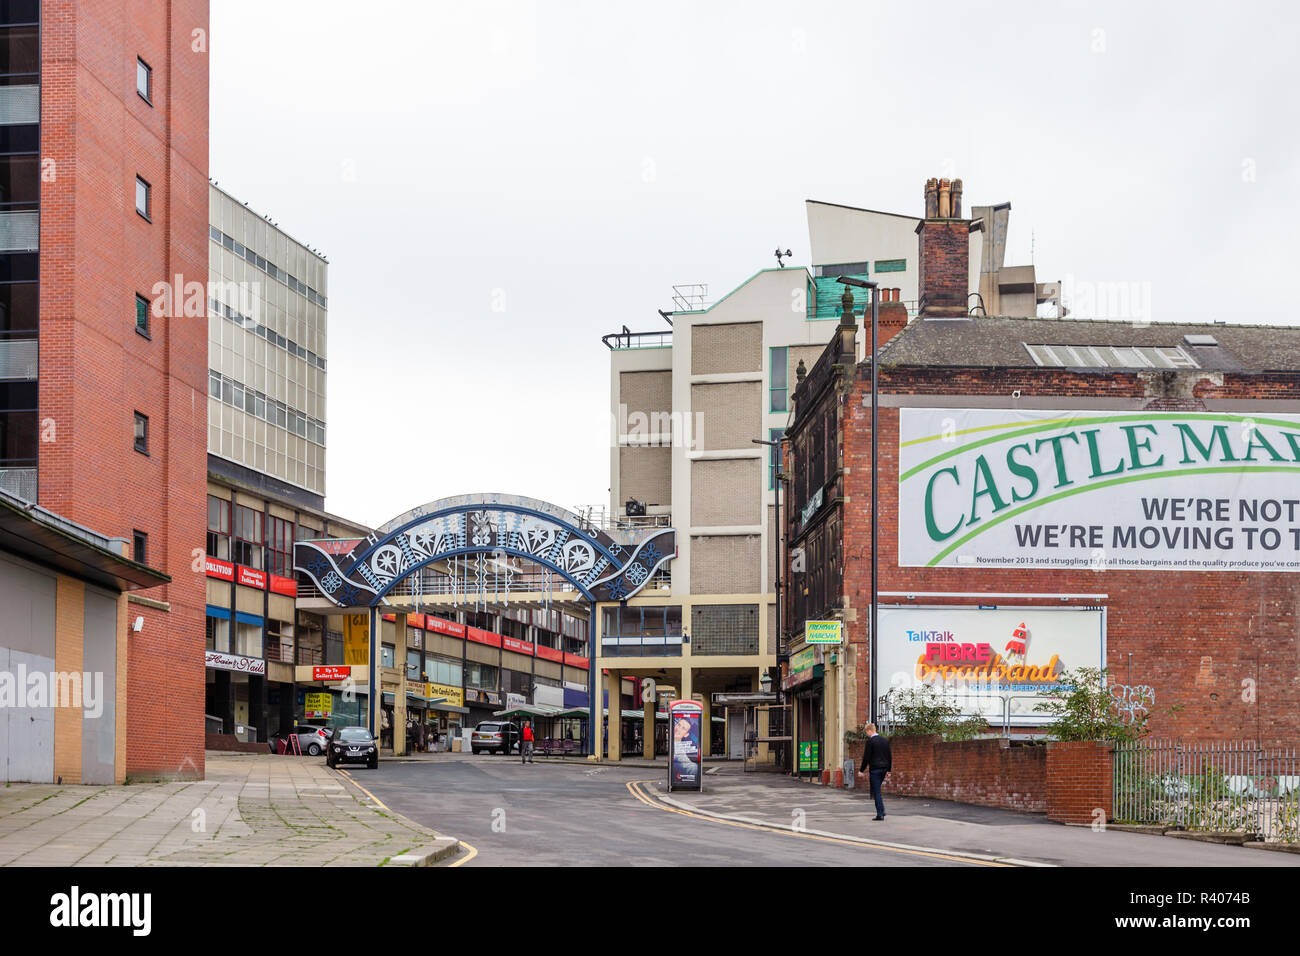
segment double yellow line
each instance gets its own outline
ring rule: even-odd
[[[650,795],[643,787],[652,781],[633,781],[626,784],[627,790],[638,800],[649,807],[717,824],[759,831],[771,832],[804,839],[855,847],[929,858],[943,861],[1002,868],[1008,868],[1014,865],[1008,863],[893,846],[867,841],[827,836],[799,831],[777,825],[747,823],[699,813],[663,804]]]

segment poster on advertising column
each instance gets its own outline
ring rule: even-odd
[[[1010,725],[1040,725],[1053,719],[1041,708],[1044,702],[1067,688],[1061,676],[1084,667],[1102,669],[1105,665],[1105,610],[1098,608],[1007,606],[988,608],[909,606],[879,608],[879,641],[876,660],[876,689],[883,698],[893,687],[905,691],[928,685],[967,715],[982,715],[996,726],[1007,717]]]
[[[1300,571],[1300,415],[1200,413],[1045,411],[904,408],[900,412],[899,483],[899,565],[917,567],[989,567],[1292,572]]]

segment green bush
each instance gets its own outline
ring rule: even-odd
[[[1041,705],[1040,711],[1057,717],[1052,729],[1052,735],[1056,740],[1069,741],[1101,740],[1134,741],[1146,733],[1146,725],[1150,717],[1149,710],[1138,713],[1126,720],[1120,713],[1105,681],[1105,670],[1094,668],[1081,668],[1074,671],[1063,672],[1058,679],[1062,689],[1060,694]]]
[[[968,740],[982,736],[988,729],[987,721],[982,717],[963,714],[959,706],[946,700],[927,684],[916,688],[893,688],[879,699],[880,713],[889,715],[890,736],[940,735],[946,741]],[[863,732],[859,731],[856,736],[860,738]]]

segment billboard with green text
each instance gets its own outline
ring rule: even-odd
[[[1300,415],[1181,412],[1115,412],[904,408],[900,412],[899,564],[907,567],[1012,567],[1230,571],[1300,571]]]

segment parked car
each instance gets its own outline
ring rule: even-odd
[[[329,736],[329,732],[324,728],[311,725],[297,725],[289,733],[281,732],[276,734],[269,742],[272,752],[279,752],[278,741],[284,740],[288,743],[287,752],[293,753],[293,746],[289,738],[296,735],[298,739],[298,749],[301,753],[313,756],[319,755],[325,751]]]
[[[326,766],[334,767],[343,762],[363,762],[371,769],[378,769],[378,749],[377,742],[366,727],[354,726],[335,728],[329,740],[326,752]]]
[[[511,753],[519,747],[520,731],[515,723],[504,721],[479,722],[471,734],[471,749],[474,754],[482,752]]]

